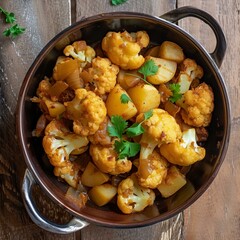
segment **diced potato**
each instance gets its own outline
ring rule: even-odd
[[[46,99],[44,102],[48,110],[50,116],[53,117],[59,117],[66,109],[66,108],[62,103],[58,102],[54,102],[50,100]]]
[[[138,113],[142,113],[154,108],[157,108],[160,104],[160,94],[156,88],[150,85],[141,83],[127,90],[128,93],[131,98],[137,109]]]
[[[174,76],[176,72],[177,68],[177,63],[173,61],[168,60],[161,58],[157,58],[149,56],[150,57],[146,57],[146,60],[153,60],[158,67],[158,70],[156,74],[147,77],[147,81],[148,81],[153,84],[159,85],[160,84],[165,83],[171,80]]]
[[[136,115],[137,111],[137,109],[136,107],[130,98],[127,92],[118,84],[117,84],[110,92],[106,101],[107,112],[110,117],[114,115],[118,115],[123,117],[126,121]],[[128,102],[123,102],[122,100],[122,96],[126,96],[130,99],[129,100]]]
[[[186,180],[185,177],[179,170],[176,166],[172,166],[168,171],[166,178],[164,180],[157,188],[160,192],[164,198],[165,198],[169,197],[175,193],[186,184]]]
[[[53,78],[57,81],[63,81],[72,73],[77,69],[79,69],[79,64],[78,60],[72,59],[65,59],[67,60],[62,60],[59,64],[58,62],[54,68],[53,74]]]
[[[137,71],[123,70],[121,68],[117,76],[117,81],[122,88],[126,90],[136,85],[141,81],[143,81],[137,76],[140,75]]]
[[[160,46],[156,46],[151,48],[146,52],[145,56],[159,57],[159,50]]]
[[[182,94],[183,94],[189,90],[192,80],[188,74],[183,72],[180,72],[179,76],[178,77],[177,82],[180,86],[180,90],[179,93]]]
[[[96,205],[101,206],[105,205],[113,199],[113,198],[117,193],[117,188],[112,185],[108,183],[106,183],[101,185],[95,186],[88,192],[89,199],[90,198]]]
[[[164,41],[161,45],[159,49],[159,57],[165,59],[177,62],[178,63],[182,62],[184,59],[184,54],[182,48],[177,44],[173,42],[168,41]]]
[[[109,180],[109,176],[106,174],[102,172],[91,162],[89,162],[87,166],[82,175],[81,179],[81,183],[86,186],[91,187],[95,186],[100,185],[108,181]]]

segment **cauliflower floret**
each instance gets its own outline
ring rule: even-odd
[[[177,82],[180,86],[180,91],[178,92],[182,94],[189,90],[191,84],[194,79],[201,79],[203,76],[203,70],[201,66],[197,65],[198,64],[194,60],[187,58],[182,62],[180,66],[180,70],[179,74],[177,78]]]
[[[37,89],[36,94],[39,98],[43,98],[44,97],[49,98],[49,91],[52,85],[49,80],[50,79],[46,77],[42,80],[41,80],[39,84]]]
[[[168,164],[166,160],[158,154],[158,152],[154,150],[152,154],[151,153],[147,159],[139,159],[139,163],[138,170],[136,174],[138,179],[138,182],[140,186],[153,189],[157,187],[162,181],[165,177],[166,177]]]
[[[77,150],[79,154],[82,153],[87,150],[88,140],[86,137],[83,137],[69,131],[69,129],[65,126],[63,122],[59,120],[53,120],[46,126],[45,131],[45,135],[42,142],[44,150],[48,157],[51,164],[56,167],[63,167],[68,165],[69,160],[69,156],[72,152]]]
[[[114,87],[116,83],[117,75],[119,71],[119,67],[111,63],[109,59],[105,58],[97,57],[92,60],[92,67],[91,67],[84,71],[81,75],[85,83],[89,85],[88,88],[89,88],[98,95],[104,95],[105,93],[109,93]]]
[[[81,67],[84,67],[87,63],[91,63],[92,59],[94,58],[96,54],[94,49],[91,47],[87,45],[85,41],[77,41],[70,45],[69,45],[64,48],[63,52],[66,56],[70,56],[74,58],[74,59],[78,59],[81,63]]]
[[[74,188],[76,188],[79,182],[80,178],[79,172],[80,170],[80,166],[74,162],[68,161],[67,160],[66,166],[60,167],[55,167],[54,170],[54,175],[63,179],[71,186]]]
[[[135,212],[139,212],[143,210],[148,206],[149,206],[153,205],[155,198],[155,193],[150,189],[139,186],[135,174],[132,174],[132,175],[125,179],[121,181],[118,187],[117,205],[122,212],[126,214],[130,214]]]
[[[182,138],[179,140],[173,143],[166,144],[162,144],[160,147],[160,151],[163,156],[170,162],[181,166],[188,166],[196,162],[201,160],[205,157],[205,153],[206,153],[205,149],[197,145],[196,138],[196,132],[194,128],[192,128],[183,132]]]
[[[212,114],[214,107],[214,95],[212,90],[210,86],[209,86],[205,83],[201,83],[199,86],[194,89],[190,90],[187,91],[183,96],[181,100],[178,104],[182,108],[180,112],[183,119],[186,124],[196,127],[205,127],[209,125],[211,121]]]
[[[73,131],[77,134],[84,136],[92,135],[98,130],[101,124],[105,119],[107,112],[105,105],[102,99],[93,92],[85,89],[76,89],[75,92],[75,98],[71,101],[65,103],[66,109],[66,114],[67,118],[73,120]]]
[[[144,31],[141,31],[134,33],[131,34],[126,31],[122,32],[108,32],[102,41],[102,48],[106,53],[110,60],[115,64],[121,67],[122,69],[131,70],[139,68],[144,62],[144,58],[141,54],[140,56],[139,54],[142,48],[146,47],[149,43],[149,38],[148,34]]]
[[[112,175],[117,175],[123,173],[129,172],[131,170],[132,166],[132,162],[126,158],[122,159],[118,159],[118,155],[115,151],[112,145],[111,147],[110,147],[99,145],[90,144],[90,154],[93,160],[93,161],[96,165],[102,172],[111,174]]]
[[[140,143],[141,145],[140,155],[140,159],[147,159],[150,154],[152,154],[153,151],[156,146],[160,146],[163,143],[167,143],[174,142],[178,139],[181,138],[182,134],[180,127],[177,123],[174,117],[172,116],[166,111],[162,109],[153,109],[152,116],[148,119],[142,123],[142,125],[145,130],[145,131],[142,135]],[[144,116],[142,113],[137,116],[136,121],[137,122],[142,122],[144,118]]]
[[[94,144],[100,144],[104,146],[111,146],[112,144],[112,137],[110,137],[107,131],[108,126],[112,125],[111,124],[110,120],[107,116],[104,121],[101,124],[99,128],[95,134],[93,135],[88,136],[89,141]]]

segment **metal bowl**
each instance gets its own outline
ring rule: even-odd
[[[230,104],[224,81],[219,69],[226,50],[226,43],[224,35],[216,20],[204,11],[190,7],[183,7],[167,13],[159,17],[152,16],[140,13],[124,12],[118,12],[102,14],[84,19],[72,25],[60,33],[47,44],[36,58],[25,77],[20,91],[16,118],[19,143],[27,165],[27,169],[23,181],[22,191],[25,205],[33,221],[46,230],[59,233],[67,233],[79,230],[90,223],[108,227],[125,228],[147,226],[167,219],[179,213],[188,207],[202,195],[215,178],[224,159],[228,146],[230,131]],[[85,208],[80,209],[68,200],[65,196],[67,185],[58,181],[49,168],[43,162],[44,153],[41,144],[41,140],[32,137],[31,133],[34,128],[39,115],[36,105],[29,100],[34,95],[39,82],[45,75],[50,75],[57,57],[61,54],[63,45],[78,39],[85,39],[89,45],[98,43],[108,31],[122,31],[120,30],[136,31],[145,29],[148,33],[152,43],[159,44],[165,40],[173,41],[181,46],[187,56],[196,60],[204,69],[204,81],[212,87],[215,97],[215,107],[209,131],[209,136],[206,146],[206,156],[204,160],[193,165],[187,175],[188,182],[182,189],[168,199],[157,198],[153,207],[142,212],[129,215],[122,214],[110,207],[97,207],[89,202]],[[60,226],[50,222],[42,217],[35,207],[31,194],[33,184],[38,184],[54,201],[62,206],[73,215],[73,219],[68,224]],[[217,42],[214,52],[210,54],[190,35],[175,24],[179,19],[192,16],[200,19],[210,26],[215,34]]]

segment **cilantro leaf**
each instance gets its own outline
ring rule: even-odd
[[[124,140],[119,140],[121,141],[116,140],[114,144],[115,150],[118,153],[119,159],[123,159],[127,157],[133,157],[137,155],[140,150],[140,144],[138,143],[131,142]]]
[[[150,110],[144,113],[144,120],[148,120],[151,116],[152,118],[153,112],[153,111],[151,108]]]
[[[16,19],[14,13],[10,12],[8,12],[1,7],[0,8],[0,12],[1,12],[5,15],[5,19],[6,23],[11,23],[11,24],[16,22]]]
[[[141,66],[141,68],[137,71],[142,74],[143,74],[145,81],[147,77],[147,76],[151,76],[156,74],[158,70],[158,67],[152,59],[148,60]]]
[[[174,103],[178,100],[181,99],[182,95],[180,92],[179,94],[180,90],[180,84],[176,83],[171,83],[173,84],[169,84],[169,86],[168,86],[172,93],[172,95],[173,96],[169,97],[170,102]]]
[[[6,29],[3,33],[4,36],[12,36],[14,38],[19,35],[23,33],[25,30],[26,29],[21,27],[17,24],[16,24],[12,26],[11,27]]]
[[[128,137],[134,137],[140,135],[144,132],[144,128],[142,127],[141,123],[134,123],[131,127],[127,128],[126,133]]]
[[[121,102],[121,103],[126,104],[130,101],[131,101],[131,100],[128,95],[124,94],[122,94],[120,98]]]
[[[115,5],[119,5],[124,3],[128,0],[111,0],[111,4],[117,6]]]
[[[111,123],[113,124],[112,126],[108,126],[107,130],[109,134],[109,136],[116,137],[120,138],[121,140],[123,133],[124,133],[126,129],[128,124],[121,116],[115,115],[111,117]]]

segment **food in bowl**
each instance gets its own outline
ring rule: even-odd
[[[186,184],[186,173],[195,162],[203,160],[206,154],[204,144],[208,136],[207,128],[211,122],[214,105],[214,96],[211,87],[201,80],[204,74],[203,69],[195,60],[187,57],[179,45],[171,41],[165,41],[156,46],[151,46],[149,34],[143,30],[132,33],[124,32],[108,32],[101,41],[101,45],[89,46],[85,40],[76,41],[64,48],[63,55],[59,56],[53,69],[51,76],[46,76],[39,84],[35,95],[31,101],[37,103],[42,113],[33,132],[34,137],[42,137],[42,146],[53,168],[53,174],[70,185],[67,195],[75,190],[83,207],[88,199],[97,205],[102,206],[111,203],[115,204],[122,213],[129,214],[142,211],[153,204],[156,196],[167,198],[175,193]]]

